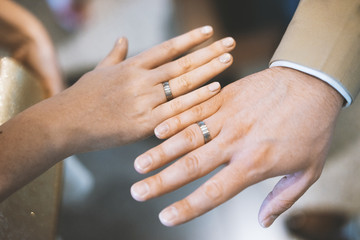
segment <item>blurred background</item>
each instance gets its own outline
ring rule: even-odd
[[[257,220],[258,210],[263,200],[277,182],[278,178],[265,181],[249,188],[218,208],[190,222],[177,227],[169,228],[160,224],[158,214],[162,209],[173,202],[181,199],[194,190],[209,177],[201,179],[171,194],[143,203],[137,202],[130,197],[130,185],[144,177],[134,171],[133,162],[135,157],[161,142],[153,137],[131,145],[108,150],[77,155],[79,162],[73,163],[74,166],[65,168],[65,191],[58,231],[59,239],[65,240],[94,239],[111,239],[182,240],[203,239],[212,240],[265,239],[269,240],[304,239],[290,233],[291,224],[305,226],[304,219],[295,223],[289,217],[308,211],[322,210],[327,213],[335,211],[346,218],[355,216],[360,210],[360,189],[358,173],[360,169],[360,143],[359,100],[349,109],[345,109],[340,117],[330,155],[321,178],[288,212],[279,218],[271,228],[262,230]],[[86,72],[92,69],[109,51],[118,37],[125,36],[129,39],[129,56],[132,56],[154,45],[199,26],[212,25],[215,31],[212,41],[227,36],[233,36],[237,42],[237,47],[233,52],[234,66],[216,78],[223,86],[244,76],[266,68],[297,5],[298,0],[262,0],[246,1],[224,0],[77,0],[75,5],[71,5],[72,0],[15,0],[32,12],[44,23],[55,44],[64,77],[69,86],[75,82]],[[85,188],[85,193],[78,197],[81,183]],[[325,230],[336,226],[322,226]]]

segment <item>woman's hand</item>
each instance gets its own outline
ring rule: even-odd
[[[96,69],[84,75],[76,84],[65,91],[51,101],[59,101],[64,108],[57,110],[70,119],[72,128],[68,136],[74,137],[75,142],[81,143],[80,149],[90,150],[117,146],[135,141],[151,135],[156,125],[163,121],[204,101],[218,93],[220,89],[219,83],[214,83],[191,92],[231,65],[233,57],[228,53],[236,46],[233,38],[225,38],[210,45],[173,61],[173,59],[210,38],[212,34],[211,26],[205,26],[165,42],[129,59],[125,60],[127,49],[127,41],[124,37],[118,41],[109,56],[98,65]],[[168,102],[164,91],[163,82],[168,82],[174,99]]]
[[[45,89],[47,97],[53,96],[63,90],[64,86],[59,69],[55,51],[51,40],[42,24],[29,12],[12,1],[0,1],[0,46],[1,46],[10,51],[11,56],[34,73],[34,74],[41,82]]]
[[[131,189],[132,196],[137,200],[144,201],[175,190],[186,184],[207,174],[222,165],[226,165],[222,170],[184,199],[173,204],[160,213],[160,219],[166,226],[172,226],[186,222],[210,210],[233,197],[249,186],[271,177],[285,175],[266,198],[260,210],[259,219],[262,226],[267,227],[282,213],[290,207],[320,176],[328,149],[336,118],[343,102],[342,98],[332,87],[317,79],[297,71],[278,67],[266,70],[244,78],[227,86],[217,95],[207,101],[161,123],[154,131],[159,138],[174,136],[135,159],[135,169],[141,173],[148,173],[180,157],[182,157],[159,173],[133,185]],[[198,121],[204,121],[210,133],[212,140],[205,145],[203,135],[198,125],[193,124]]]

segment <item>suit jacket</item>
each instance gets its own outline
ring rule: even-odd
[[[295,14],[284,35],[270,63],[277,61],[289,61],[324,73],[331,77],[347,90],[350,94],[353,100],[360,91],[360,0],[301,0]]]

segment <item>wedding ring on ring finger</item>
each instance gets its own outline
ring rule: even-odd
[[[199,121],[198,123],[197,121],[197,124],[199,127],[202,133],[204,138],[204,142],[205,144],[211,140],[211,136],[209,131],[206,125],[203,121]]]
[[[162,83],[165,94],[167,101],[169,101],[173,99],[173,97],[171,89],[168,81]]]

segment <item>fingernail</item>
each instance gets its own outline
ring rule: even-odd
[[[122,43],[124,40],[122,36],[119,40],[118,38],[117,44],[119,45],[122,44]]]
[[[214,29],[210,26],[205,26],[201,28],[201,33],[206,34],[208,34],[212,32],[213,30]]]
[[[213,92],[217,91],[220,87],[220,84],[218,82],[215,82],[211,83],[209,86],[208,84],[208,89]]]
[[[177,218],[178,214],[178,212],[176,208],[174,207],[169,207],[164,210],[159,214],[159,218],[162,223],[167,226],[171,226],[173,225],[173,221]]]
[[[150,189],[147,183],[142,182],[138,182],[140,183],[137,183],[131,187],[131,193],[134,198],[139,201],[143,201],[146,196],[150,191]]]
[[[226,38],[222,40],[222,44],[227,47],[229,47],[233,46],[235,41],[234,40],[233,38],[229,37],[227,38]]]
[[[230,62],[231,59],[231,55],[228,53],[226,53],[224,54],[219,57],[219,61],[222,63],[226,63]]]
[[[166,134],[169,130],[169,125],[165,123],[164,124],[160,124],[159,126],[155,128],[154,133],[155,131],[155,135],[160,137]]]
[[[279,215],[270,215],[270,216],[266,218],[261,222],[261,226],[264,228],[268,228],[276,219],[278,216]]]
[[[139,156],[135,161],[135,168],[138,170],[142,171],[149,167],[152,163],[152,158],[148,155],[141,155],[143,156]]]

